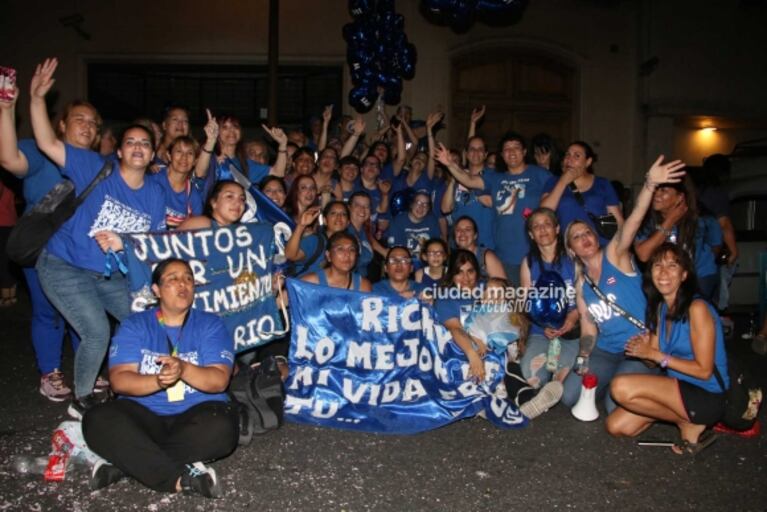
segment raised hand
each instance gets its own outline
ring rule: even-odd
[[[287,136],[283,130],[278,127],[270,128],[266,125],[262,123],[262,127],[266,133],[282,147],[286,146],[288,142]]]
[[[53,76],[58,65],[58,60],[55,58],[47,58],[42,64],[38,64],[32,79],[30,86],[30,93],[33,98],[43,99],[52,87],[55,82]]]
[[[435,125],[441,121],[444,117],[444,112],[434,112],[429,114],[428,115],[426,121],[426,125],[429,131],[431,131]]]
[[[388,195],[392,188],[392,184],[391,181],[387,180],[382,180],[377,183],[378,188],[382,195]]]
[[[664,183],[676,183],[680,182],[686,173],[683,169],[686,164],[680,160],[676,160],[663,164],[664,156],[660,155],[650,168],[646,175],[646,184],[650,186],[657,186]]]
[[[204,127],[204,131],[206,135],[206,141],[216,141],[219,133],[219,126],[216,119],[213,116],[210,110],[206,108],[207,121]]]
[[[333,104],[325,106],[322,114],[322,118],[324,123],[327,124],[329,123],[332,117],[333,109]]]
[[[434,151],[434,157],[438,162],[447,167],[449,167],[452,162],[450,151],[442,143],[438,143]]]
[[[486,109],[486,105],[481,105],[481,106],[474,108],[471,113],[470,119],[471,123],[475,124],[484,117]]]
[[[315,206],[309,208],[300,215],[299,224],[305,227],[311,226],[320,214],[320,206]]]
[[[366,124],[362,116],[361,115],[357,115],[354,121],[353,126],[353,134],[357,136],[361,135],[365,132]]]
[[[0,109],[10,109],[14,106],[18,97],[19,91],[16,85],[15,70],[12,69],[0,68]]]

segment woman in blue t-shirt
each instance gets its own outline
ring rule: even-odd
[[[704,217],[699,214],[694,186],[691,179],[688,177],[680,183],[665,184],[657,188],[653,197],[651,210],[647,215],[642,229],[638,235],[634,245],[638,259],[643,262],[648,261],[650,254],[665,241],[678,244],[687,252],[694,263],[700,292],[706,300],[713,301],[713,296],[719,282],[718,268],[714,259],[722,244],[722,230],[712,216]]]
[[[522,262],[520,275],[522,289],[529,289],[535,286],[543,271],[553,271],[559,274],[566,286],[566,301],[568,312],[562,325],[552,326],[545,326],[532,323],[521,364],[523,375],[533,387],[539,387],[553,379],[563,382],[573,365],[579,349],[577,340],[567,335],[573,331],[578,321],[579,316],[575,301],[575,264],[566,253],[555,211],[542,207],[535,210],[526,220],[528,235],[531,240],[531,250]],[[550,345],[554,339],[560,340],[560,353],[549,360],[548,356]]]
[[[84,411],[102,400],[91,393],[109,342],[110,327],[108,314],[120,321],[130,313],[130,298],[127,279],[118,271],[111,272],[113,267],[118,267],[122,241],[119,234],[145,232],[165,228],[165,195],[160,186],[144,177],[154,155],[153,134],[143,126],[133,125],[125,129],[117,155],[119,159],[112,173],[98,184],[74,213],[53,236],[41,254],[36,265],[43,289],[50,300],[79,335],[82,340],[75,355],[75,397],[67,411],[74,417],[80,418]],[[45,97],[52,86],[57,62],[49,59],[37,68],[32,81],[30,110],[32,125],[38,147],[73,181],[78,195],[88,186],[104,165],[104,158],[96,152],[71,146],[56,138],[48,116]]]
[[[124,320],[113,339],[109,357],[110,380],[119,399],[99,405],[87,411],[83,419],[83,435],[90,448],[107,461],[94,467],[90,489],[101,489],[127,475],[155,490],[163,492],[182,492],[214,497],[220,492],[215,470],[201,464],[228,456],[237,446],[239,415],[226,394],[234,359],[232,338],[219,316],[192,308],[194,300],[194,276],[187,261],[171,258],[158,263],[152,275],[152,289],[159,301],[158,307],[134,314]]]
[[[169,162],[168,166],[157,173],[148,175],[160,185],[166,193],[166,226],[170,229],[176,228],[189,217],[201,214],[203,208],[202,199],[197,188],[192,185],[191,178],[191,173],[196,159],[199,146],[195,140],[189,136],[179,136],[168,145]]]
[[[604,246],[609,242],[609,237],[597,227],[598,217],[612,215],[618,227],[622,226],[623,220],[619,200],[611,183],[607,179],[595,176],[593,164],[597,162],[597,156],[589,144],[582,141],[575,141],[569,145],[564,156],[561,175],[551,177],[545,186],[540,205],[556,211],[560,224],[566,226],[575,220],[585,221],[599,233],[600,244]]]
[[[624,346],[627,340],[645,328],[640,319],[644,317],[646,302],[641,287],[641,276],[637,270],[630,251],[635,235],[650,204],[655,189],[662,183],[677,182],[682,178],[684,163],[677,160],[664,164],[662,155],[655,162],[646,175],[645,183],[636,199],[635,208],[622,227],[605,247],[600,246],[598,237],[591,225],[583,221],[573,221],[566,229],[565,240],[568,253],[576,262],[578,271],[576,290],[581,329],[579,355],[576,359],[575,372],[570,372],[565,381],[562,402],[569,407],[574,406],[579,397],[582,385],[582,377],[587,371],[596,375],[598,382],[596,393],[597,399],[606,398],[606,408],[610,413],[616,406],[607,392],[610,381],[618,373],[647,373],[652,372],[640,360],[624,356]]]
[[[238,182],[223,180],[215,183],[209,194],[201,215],[187,218],[177,229],[184,231],[188,230],[205,229],[223,227],[238,223],[246,210],[246,196],[244,188]]]
[[[665,375],[621,375],[612,380],[611,392],[619,407],[607,418],[607,429],[612,435],[633,437],[639,435],[657,421],[675,423],[680,431],[682,442],[672,447],[677,454],[694,454],[712,443],[715,437],[704,429],[720,420],[725,408],[725,392],[729,385],[726,355],[721,322],[715,309],[706,301],[696,296],[696,277],[693,263],[688,253],[676,244],[665,242],[651,254],[645,274],[644,287],[647,293],[647,325],[650,331],[632,337],[626,344],[625,350],[627,355],[656,363]]]

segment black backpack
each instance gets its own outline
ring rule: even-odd
[[[724,382],[718,369],[714,365],[714,375],[722,390],[724,390],[726,401],[725,410],[721,421],[725,426],[734,430],[743,431],[752,428],[756,421],[762,401],[763,390],[753,378],[734,358],[729,358],[728,363],[728,371],[730,383],[730,388],[725,390]]]

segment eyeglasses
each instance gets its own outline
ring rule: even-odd
[[[414,205],[418,207],[424,206],[428,207],[430,203],[430,202],[426,200],[422,200],[420,201],[414,201]]]
[[[344,211],[332,211],[327,214],[328,217],[348,217],[348,214]]]
[[[443,255],[446,253],[442,250],[434,250],[430,251],[426,251],[426,254],[429,256],[434,256]]]
[[[391,265],[397,265],[401,264],[402,265],[411,263],[411,259],[406,257],[391,257],[387,259],[387,263]]]

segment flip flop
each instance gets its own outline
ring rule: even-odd
[[[674,445],[672,449],[677,455],[689,457],[693,457],[715,442],[719,435],[712,431],[706,431],[700,435],[697,443],[692,443],[688,441],[684,440]]]

